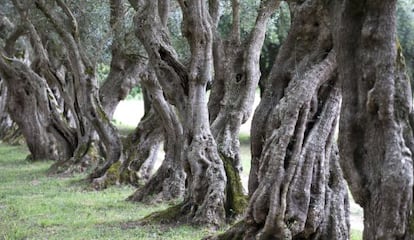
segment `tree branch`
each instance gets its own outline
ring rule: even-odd
[[[236,42],[239,43],[240,41],[240,32],[241,34],[240,27],[240,0],[232,0],[232,18],[233,16],[232,24],[232,28],[231,39]]]

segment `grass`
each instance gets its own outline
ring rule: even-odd
[[[71,178],[46,177],[46,171],[52,162],[45,162],[29,163],[24,160],[28,152],[22,147],[0,145],[0,239],[8,240],[15,239],[158,239],[174,239],[187,240],[199,239],[211,233],[206,229],[199,229],[188,226],[174,227],[155,225],[140,226],[137,221],[152,212],[167,208],[167,204],[153,205],[135,204],[123,200],[135,190],[130,187],[113,187],[100,192],[87,190],[86,186],[80,181],[83,176],[75,176]]]
[[[362,240],[362,231],[359,230],[351,229],[350,235],[350,239],[353,240]]]

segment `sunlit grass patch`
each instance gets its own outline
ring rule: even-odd
[[[169,206],[167,204],[149,205],[135,203],[124,201],[134,191],[133,187],[123,186],[117,186],[99,192],[90,190],[81,180],[83,176],[79,175],[69,178],[47,177],[46,172],[52,161],[30,163],[24,160],[28,152],[23,147],[12,147],[0,144],[0,239],[200,239],[207,234],[206,229],[199,229],[188,226],[169,228],[156,225],[125,227],[128,223],[137,222],[142,218],[150,213],[164,209]]]

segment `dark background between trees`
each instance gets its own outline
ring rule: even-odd
[[[102,189],[114,184],[129,184],[138,187],[128,200],[142,202],[181,200],[178,204],[145,220],[217,226],[239,221],[225,233],[210,239],[349,239],[349,210],[348,189],[364,211],[364,239],[412,239],[413,178],[412,155],[414,149],[411,81],[414,77],[414,1],[347,0],[337,1],[313,0],[298,1],[252,0],[184,0],[172,1],[142,0],[134,1],[0,0],[0,136],[3,142],[14,144],[24,141],[30,150],[29,161],[54,160],[48,174],[59,176],[80,172],[88,173],[86,180],[96,189]],[[143,99],[145,114],[133,131],[126,136],[122,136],[112,120],[116,105],[126,97],[139,97]],[[241,183],[239,127],[251,117],[251,166],[247,194]],[[151,174],[161,146],[166,154],[156,174]],[[259,106],[253,110],[253,102],[256,93],[262,97]]]

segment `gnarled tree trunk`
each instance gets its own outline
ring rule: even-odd
[[[156,78],[155,72],[150,71],[147,77],[143,78],[142,83],[145,88],[151,96],[152,101],[152,105],[161,121],[159,122],[163,127],[165,139],[164,143],[165,157],[160,167],[145,185],[140,188],[131,196],[127,199],[134,201],[142,201],[146,202],[153,201],[166,201],[176,199],[183,196],[184,192],[184,173],[181,160],[182,159],[183,143],[183,130],[181,124],[173,106],[168,103],[163,96],[163,92]]]
[[[128,48],[127,38],[128,30],[124,23],[124,19],[125,9],[123,0],[110,0],[111,13],[110,26],[113,32],[113,41],[111,47],[111,52],[112,56],[111,60],[110,71],[106,79],[99,90],[100,99],[103,108],[109,119],[111,119],[119,102],[127,97],[131,89],[139,84],[139,76],[144,69],[145,71],[146,62],[139,54],[134,52],[132,48]]]
[[[53,95],[51,93],[45,80],[32,71],[26,64],[17,60],[6,60],[3,56],[0,60],[0,70],[2,77],[7,84],[8,93],[7,98],[7,107],[11,117],[19,126],[25,138],[31,154],[30,160],[58,160],[67,158],[70,152],[59,146],[57,141],[58,137],[53,130],[55,123],[59,123],[58,110],[55,104]],[[64,145],[64,142],[59,143]]]
[[[92,144],[93,131],[97,132],[100,140],[103,144],[105,152],[105,162],[97,167],[89,177],[91,179],[101,177],[112,164],[120,159],[122,151],[122,145],[117,130],[111,123],[100,104],[94,66],[83,50],[79,38],[79,34],[76,20],[70,10],[62,0],[56,0],[57,5],[64,14],[59,14],[53,7],[40,0],[35,2],[37,8],[43,13],[53,26],[60,39],[66,48],[71,72],[73,77],[74,95],[74,107],[80,114],[76,115],[76,120],[78,135],[78,143],[74,155],[69,160],[61,161],[54,165],[52,169],[56,171],[65,171],[88,163],[88,159],[84,159],[88,152]]]
[[[239,133],[241,124],[245,123],[251,114],[256,90],[260,77],[260,70],[259,62],[261,49],[263,44],[266,31],[266,25],[271,15],[279,5],[279,1],[263,1],[259,9],[255,25],[248,38],[241,42],[240,37],[240,2],[237,0],[232,0],[233,12],[233,22],[232,31],[228,39],[224,41],[220,39],[216,30],[214,47],[215,73],[215,79],[212,86],[209,102],[210,119],[212,132],[217,143],[218,150],[224,163],[227,177],[227,184],[226,191],[227,195],[226,206],[227,216],[236,216],[243,213],[247,203],[240,177],[241,170]],[[217,17],[219,11],[216,7],[216,13],[211,14]]]
[[[52,93],[46,81],[27,64],[26,59],[22,61],[15,59],[7,58],[6,56],[12,57],[15,55],[17,42],[22,35],[28,32],[31,38],[35,57],[42,59],[42,49],[38,46],[40,41],[36,32],[28,17],[27,11],[22,7],[19,1],[15,1],[14,6],[20,14],[22,25],[15,28],[5,41],[4,51],[1,51],[2,57],[0,61],[1,65],[0,71],[8,89],[7,102],[8,110],[13,120],[17,123],[25,138],[31,153],[31,160],[50,159],[59,160],[67,158],[71,154],[73,139],[71,138],[72,130],[65,126],[65,121],[61,116],[59,107],[57,105],[55,97]],[[25,48],[29,48],[29,43],[24,42]]]
[[[103,177],[94,179],[92,184],[95,189],[103,189],[114,184],[130,184],[141,188],[143,184],[147,183],[151,176],[155,164],[158,158],[159,149],[164,139],[164,133],[161,118],[154,108],[151,100],[146,97],[147,91],[143,87],[145,113],[138,124],[134,131],[127,136],[123,141],[124,157],[124,161],[115,163],[109,168]],[[139,199],[129,198],[134,201]],[[150,196],[145,196],[149,198]]]
[[[130,1],[138,10],[136,18],[137,36],[144,45],[148,53],[151,66],[153,66],[159,82],[168,102],[176,108],[183,128],[184,138],[184,146],[183,150],[184,166],[187,176],[187,191],[184,202],[175,217],[181,216],[185,221],[193,220],[194,223],[221,224],[225,218],[225,191],[226,179],[223,164],[217,151],[216,144],[210,130],[208,119],[206,92],[207,83],[211,80],[212,60],[212,34],[208,11],[203,0],[194,0],[190,1],[179,1],[184,17],[184,34],[187,38],[190,45],[192,57],[188,69],[179,61],[176,54],[169,41],[168,32],[158,11],[159,5],[169,1],[147,1],[142,5],[138,2]]]
[[[337,86],[335,53],[332,49],[332,42],[329,23],[329,13],[330,9],[325,1],[314,0],[301,3],[291,3],[292,17],[292,26],[286,41],[282,46],[266,85],[263,97],[255,113],[252,128],[252,167],[249,182],[250,199],[245,218],[224,234],[214,239],[349,239],[348,204],[347,188],[338,164],[338,156],[334,138],[339,113],[341,98],[340,91]]]
[[[355,200],[364,210],[364,239],[413,239],[413,220],[412,216],[413,188],[413,160],[412,155],[414,150],[412,113],[412,95],[409,80],[405,73],[403,57],[396,38],[396,1],[384,1],[368,0],[362,1],[346,0],[341,2],[338,9],[338,30],[336,34],[335,42],[338,54],[338,71],[342,85],[343,97],[343,105],[341,113],[339,142],[341,158],[341,165]]]

